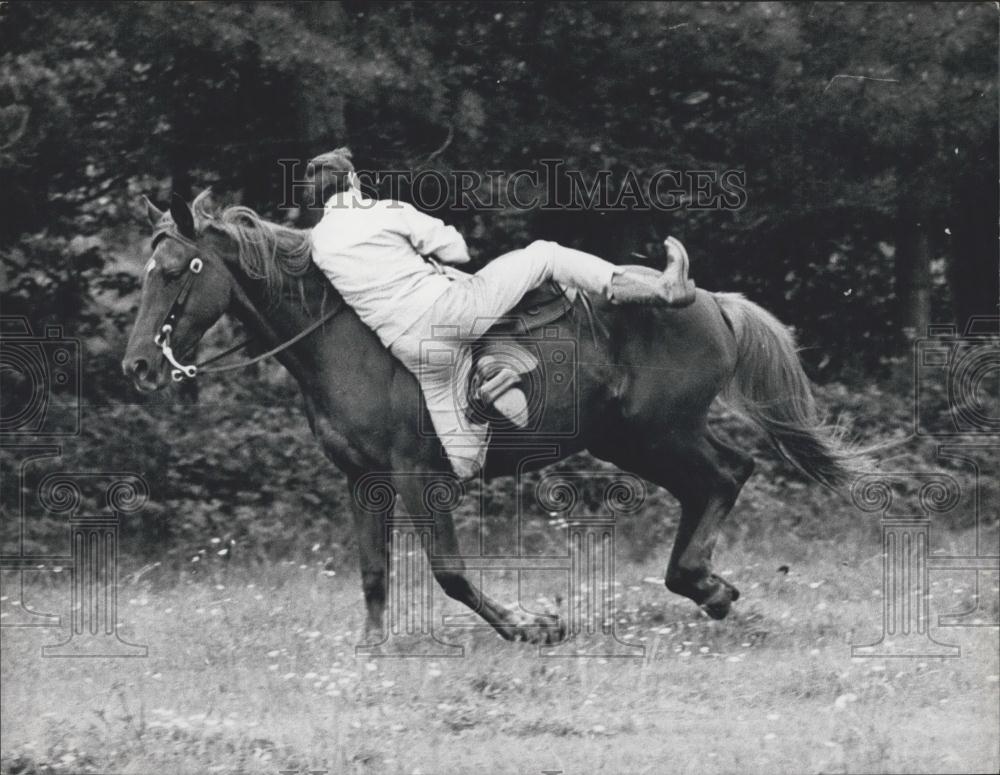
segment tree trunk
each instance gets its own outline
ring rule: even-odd
[[[949,222],[952,247],[949,265],[949,282],[955,319],[960,330],[964,331],[974,316],[997,316],[1000,296],[1000,231],[998,224],[1000,201],[998,196],[997,129],[993,129],[991,142],[985,143],[969,172],[958,179],[952,193],[952,205]]]
[[[907,345],[915,339],[927,335],[927,328],[931,321],[930,244],[926,230],[920,219],[909,210],[903,209],[898,223],[899,233],[896,243],[895,266],[897,302],[898,306],[897,319]]]

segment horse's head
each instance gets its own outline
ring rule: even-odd
[[[153,230],[151,247],[152,253],[145,266],[140,306],[122,364],[125,375],[130,376],[139,390],[150,393],[169,383],[172,366],[167,357],[173,356],[182,359],[190,353],[207,330],[225,313],[232,299],[235,281],[223,260],[220,237],[212,227],[212,219],[203,215],[208,209],[200,205],[208,192],[203,192],[191,207],[178,196],[174,196],[169,212],[161,212],[146,198],[147,215]]]

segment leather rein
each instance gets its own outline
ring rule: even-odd
[[[242,349],[252,342],[253,338],[249,337],[195,364],[183,364],[176,358],[170,343],[171,336],[181,315],[197,276],[201,273],[205,263],[196,255],[190,261],[180,288],[154,338],[154,344],[160,349],[163,356],[172,366],[171,377],[176,382],[194,378],[199,374],[220,373],[242,369],[276,355],[297,343],[318,329],[340,312],[342,303],[335,306],[293,337],[266,352],[236,363],[212,367],[208,366]],[[191,247],[196,247],[194,243],[170,231],[160,232]]]

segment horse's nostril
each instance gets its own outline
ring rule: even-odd
[[[149,368],[148,363],[145,359],[139,358],[133,361],[130,368],[130,371],[133,376],[140,379],[144,378],[147,374]]]

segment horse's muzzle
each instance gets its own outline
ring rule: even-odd
[[[152,368],[145,358],[137,357],[123,361],[122,366],[124,375],[131,378],[137,390],[144,393],[154,392],[164,387],[167,382],[165,371],[161,368]]]

